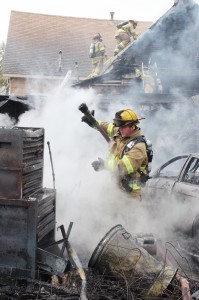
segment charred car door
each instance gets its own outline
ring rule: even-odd
[[[160,167],[154,172],[152,174],[152,178],[148,180],[147,184],[144,191],[144,197],[147,202],[153,204],[158,202],[162,200],[170,198],[173,188],[181,173],[181,172],[186,160],[187,160],[188,154],[183,154],[185,155],[180,155],[173,158],[168,161]]]
[[[190,200],[199,201],[199,154],[190,154],[185,164],[182,169],[178,179],[175,184],[173,188],[173,194],[177,196],[180,200],[188,201]]]

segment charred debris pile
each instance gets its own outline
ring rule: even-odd
[[[199,299],[199,278],[190,264],[181,262],[186,261],[183,256],[177,257],[180,249],[174,246],[176,252],[170,255],[171,251],[162,244],[151,234],[145,234],[133,236],[120,224],[116,225],[107,232],[96,247],[89,261],[84,267],[69,240],[73,222],[70,222],[66,232],[63,224],[56,228],[56,188],[50,189],[43,186],[44,143],[45,137],[43,128],[16,127],[10,128],[0,127],[0,210],[1,214],[0,229],[1,240],[0,247],[0,299],[10,300],[19,299],[38,299],[99,300],[154,299]],[[61,231],[62,239],[57,241],[54,236],[57,228]],[[47,142],[50,154],[50,143]]]
[[[38,299],[94,300],[104,300],[108,299],[112,300],[141,299],[183,299],[185,300],[198,299],[199,295],[199,281],[191,275],[188,276],[187,270],[178,265],[177,269],[169,258],[161,244],[157,242],[152,234],[140,235],[133,238],[121,225],[116,225],[104,236],[97,246],[92,255],[86,268],[82,269],[79,264],[73,265],[77,258],[74,254],[70,258],[70,245],[67,249],[69,256],[69,265],[61,275],[58,264],[57,269],[45,271],[47,265],[43,268],[37,270],[37,275],[35,279],[17,276],[12,274],[0,277],[0,299]]]

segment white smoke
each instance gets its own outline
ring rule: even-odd
[[[126,201],[124,196],[112,179],[107,171],[95,172],[91,166],[91,162],[99,157],[105,158],[107,153],[108,147],[107,143],[100,133],[93,129],[81,121],[82,113],[78,110],[78,106],[84,101],[90,109],[96,109],[96,119],[106,116],[107,121],[112,120],[112,116],[107,116],[105,112],[97,110],[95,103],[97,96],[92,89],[87,91],[81,90],[76,90],[68,87],[47,97],[42,106],[38,105],[39,109],[32,110],[25,113],[21,116],[17,126],[28,127],[41,127],[45,128],[45,155],[44,178],[44,187],[53,188],[53,183],[52,172],[47,142],[49,140],[55,174],[55,184],[57,192],[57,226],[63,224],[66,229],[71,221],[74,223],[70,238],[78,249],[82,249],[82,244],[84,251],[92,251],[99,241],[109,229],[119,223],[128,225],[125,212],[129,211],[125,206],[132,205],[130,201]],[[61,238],[60,232],[57,232],[57,238]]]
[[[7,127],[13,127],[15,122],[15,120],[10,118],[8,114],[0,114],[0,126]]]
[[[94,109],[97,120],[112,121],[116,110],[124,109],[124,103],[107,106],[104,110],[99,108],[100,98],[93,89],[83,90],[68,87],[62,88],[58,87],[41,103],[35,103],[35,109],[28,111],[21,115],[17,126],[28,127],[43,127],[45,131],[44,187],[53,188],[52,170],[47,143],[49,140],[55,174],[55,185],[57,193],[57,207],[56,214],[57,226],[64,225],[66,230],[70,222],[74,222],[70,236],[70,240],[80,255],[85,254],[87,261],[100,240],[114,225],[121,224],[133,235],[140,233],[153,233],[164,240],[170,240],[174,230],[186,216],[189,204],[183,205],[177,202],[162,201],[158,206],[158,212],[155,216],[142,205],[134,202],[118,188],[108,171],[95,172],[90,163],[99,157],[106,158],[108,147],[107,143],[100,133],[81,121],[82,114],[77,108],[83,101],[87,104],[90,110]],[[142,133],[151,140],[154,146],[154,164],[163,163],[172,155],[182,150],[176,141],[176,136],[182,133],[182,124],[178,117],[179,113],[187,114],[187,105],[168,110],[160,108],[154,117],[141,121]],[[8,126],[14,125],[7,115],[1,115],[1,125]],[[61,234],[58,230],[56,239],[62,239]],[[191,212],[189,220],[193,220]]]

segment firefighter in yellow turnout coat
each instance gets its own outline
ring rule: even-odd
[[[128,24],[125,24],[126,22],[123,23],[126,25],[120,26],[120,24],[116,27],[118,27],[117,31],[115,35],[115,38],[117,42],[117,45],[114,51],[114,56],[116,55],[126,47],[131,41],[135,41],[138,37],[138,35],[135,30],[135,29],[137,26],[138,22],[134,20],[130,20],[126,23]]]
[[[104,167],[113,172],[116,176],[118,180],[119,186],[124,190],[132,197],[138,200],[141,200],[141,186],[143,181],[143,177],[146,178],[147,176],[147,169],[148,161],[146,148],[146,144],[141,133],[141,129],[137,126],[139,123],[139,119],[134,111],[130,109],[126,109],[116,113],[113,123],[99,122],[100,126],[105,130],[111,139],[109,146],[109,152],[107,156],[107,161],[105,162],[100,158],[92,163],[93,168],[97,171],[104,168]]]
[[[92,72],[88,75],[87,79],[95,77],[101,75],[101,74],[103,70],[104,59],[107,59],[107,56],[105,46],[102,41],[102,38],[100,34],[98,32],[93,38],[93,42],[90,47],[90,50],[89,55],[91,59],[92,57]]]

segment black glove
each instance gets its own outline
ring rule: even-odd
[[[92,117],[91,117],[88,115],[84,115],[81,119],[81,121],[86,123],[87,124],[91,127],[95,127],[93,126],[95,125],[93,120]],[[94,110],[92,110],[91,113],[92,116],[94,116]]]
[[[93,162],[91,163],[93,164],[91,164],[95,171],[99,171],[104,169],[105,167],[105,161],[102,159],[98,157],[98,160]]]
[[[129,185],[131,180],[131,176],[127,175],[121,180],[121,188],[125,191],[129,193],[133,190]]]
[[[149,180],[147,179],[150,179],[150,176],[149,175],[144,173],[145,172],[140,172],[140,181],[141,183],[145,183]]]
[[[142,187],[145,187],[146,183],[151,177],[147,174],[143,173],[145,172],[140,171],[139,174],[140,172],[140,180],[139,178],[140,182],[140,186]]]

